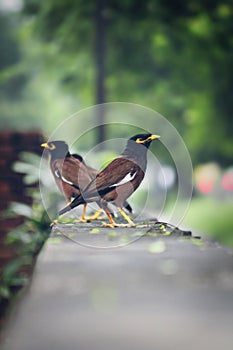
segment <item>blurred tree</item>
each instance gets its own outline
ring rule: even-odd
[[[58,88],[58,79],[51,79],[48,73],[47,63],[51,57],[51,47],[47,46],[36,40],[31,34],[30,25],[27,20],[23,20],[20,14],[15,11],[14,4],[14,0],[10,3],[7,2],[0,6],[0,43],[1,47],[0,60],[0,123],[2,128],[26,129],[33,128],[43,128],[45,133],[47,128],[51,130],[54,128],[54,121],[48,118],[49,114],[64,116],[69,112],[69,104],[63,90],[61,99],[61,92]],[[56,100],[56,104],[51,104],[51,100]],[[9,12],[5,5],[11,6]]]
[[[44,2],[37,0],[25,0],[20,37],[25,55],[25,68],[33,78],[29,85],[34,87],[27,92],[36,91],[48,96],[52,85],[58,110],[61,85],[66,96],[70,96],[69,104],[74,105],[74,99],[81,107],[103,101],[122,101],[139,103],[157,110],[171,120],[185,139],[195,163],[200,161],[215,160],[225,165],[232,163],[233,149],[231,131],[231,118],[233,110],[232,94],[233,50],[232,34],[233,30],[233,6],[231,0],[189,0],[185,2],[181,0],[129,0],[120,2],[116,0],[89,0],[48,0]],[[45,99],[45,111],[51,106],[51,93],[49,98]],[[104,138],[103,129],[99,134],[99,141]]]
[[[107,101],[105,101],[105,58],[105,47],[106,45],[105,40],[105,36],[106,26],[104,12],[106,4],[104,0],[96,0],[95,15],[95,25],[96,23],[95,30],[96,33],[95,42],[96,70],[96,104],[102,104]],[[97,141],[103,148],[103,143],[102,143],[105,139],[105,124],[104,126],[105,117],[104,119],[105,110],[103,105],[102,108],[97,108],[98,128],[98,134]]]
[[[18,102],[21,97],[21,91],[25,83],[26,79],[25,75],[16,68],[17,63],[19,62],[21,57],[19,44],[14,34],[14,29],[16,24],[13,20],[9,20],[9,18],[2,13],[0,13],[0,45],[1,49],[0,62],[0,83],[1,119],[5,121],[9,118],[9,114],[7,112],[7,103],[12,104],[16,99]]]
[[[37,0],[25,0],[25,13],[33,19],[35,32],[39,33],[45,41],[53,41],[58,45],[59,55],[79,57],[81,53],[88,58],[88,63],[97,67],[97,83],[87,78],[86,83],[97,87],[96,102],[105,102],[104,84],[108,92],[107,100],[122,100],[144,104],[159,110],[163,114],[168,116],[185,138],[195,160],[204,161],[213,157],[224,163],[231,162],[233,151],[230,128],[230,120],[232,113],[232,54],[233,6],[230,0],[197,1],[165,0],[129,0],[122,2],[114,0],[106,1],[62,0],[41,2]],[[79,69],[71,71],[68,66],[63,69],[63,85],[69,85],[75,94],[82,89],[79,83],[81,73]],[[104,137],[103,129],[98,140]],[[108,50],[105,52],[105,37]]]

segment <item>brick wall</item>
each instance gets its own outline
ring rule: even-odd
[[[42,152],[40,145],[43,140],[42,136],[38,131],[20,132],[15,132],[5,131],[0,133],[0,210],[0,272],[6,263],[16,255],[13,248],[5,245],[5,239],[8,232],[17,226],[22,223],[22,218],[9,219],[4,217],[4,211],[12,201],[21,202],[30,204],[30,198],[26,195],[27,186],[24,185],[23,180],[23,175],[14,172],[12,168],[14,162],[19,159],[20,152],[24,151],[33,152],[40,155]]]

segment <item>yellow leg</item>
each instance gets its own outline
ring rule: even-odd
[[[83,207],[82,218],[81,216],[81,221],[85,221],[84,222],[86,221],[85,214],[86,216],[86,210],[87,204],[85,203]]]
[[[97,210],[95,214],[90,217],[86,217],[86,210],[87,204],[84,204],[82,215],[81,219],[77,221],[81,222],[85,222],[94,220],[98,220],[101,213],[102,213],[102,209]]]
[[[100,216],[102,212],[102,209],[97,210],[92,216],[91,216],[86,219],[89,221],[95,220],[99,220],[102,218]]]
[[[115,223],[115,222],[112,217],[109,211],[105,209],[106,210],[104,210],[110,222],[109,223],[109,224],[104,223],[103,226],[108,227],[112,227],[110,228],[117,227],[131,227],[136,225],[133,222],[124,211],[120,208],[118,208],[118,210],[120,213],[128,223],[129,224],[119,224]]]
[[[86,210],[87,204],[85,203],[83,207],[82,215],[80,219],[75,220],[74,222],[87,222],[87,220],[85,216],[86,214]]]
[[[119,225],[115,223],[113,219],[111,214],[110,213],[107,209],[104,209],[105,212],[109,220],[109,223],[103,223],[103,226],[108,227],[114,228],[115,227]]]
[[[129,216],[125,213],[123,209],[119,208],[118,209],[118,210],[120,213],[128,223],[128,226],[135,226],[134,222],[131,220]]]

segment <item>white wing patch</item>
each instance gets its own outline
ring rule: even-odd
[[[110,186],[110,187],[114,187],[114,186],[116,187],[124,184],[129,182],[133,180],[136,175],[137,172],[136,171],[132,174],[133,173],[128,173],[122,180],[115,184]]]
[[[60,179],[61,179],[61,175],[59,169],[56,168],[54,172],[57,178]]]
[[[62,180],[68,184],[73,185],[71,186],[75,185],[70,181],[69,181],[62,176],[61,175]]]
[[[55,169],[55,174],[57,177],[58,178],[68,184],[72,185],[73,187],[74,184],[66,179],[66,178],[62,176],[59,170],[60,169]]]

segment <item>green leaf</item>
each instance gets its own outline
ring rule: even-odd
[[[11,282],[10,281],[10,286],[15,287],[24,286],[29,282],[29,278],[25,276],[18,276],[14,278],[13,278]]]
[[[63,217],[59,217],[57,220],[58,224],[59,223],[67,224],[72,223],[76,220],[78,219],[74,218],[69,218]]]
[[[28,174],[24,176],[24,183],[27,185],[31,185],[37,183],[39,181],[39,177],[38,173],[36,174]]]
[[[11,293],[9,287],[5,286],[1,286],[0,289],[0,297],[5,299],[9,299],[11,297]]]
[[[131,237],[141,237],[145,235],[145,233],[143,232],[137,231],[133,233],[132,233]]]
[[[97,228],[93,228],[90,232],[92,234],[98,234],[100,231],[101,230]]]
[[[33,216],[33,211],[31,207],[25,204],[21,203],[20,203],[15,202],[10,205],[10,210],[15,213],[15,214],[24,216],[29,218]]]
[[[20,155],[20,159],[25,163],[30,164],[38,169],[39,169],[40,164],[41,160],[41,157],[31,152],[21,152]]]
[[[56,244],[60,244],[62,242],[62,238],[60,237],[51,237],[49,238],[48,238],[47,242],[49,243]]]
[[[8,282],[12,280],[12,279],[19,271],[23,264],[22,261],[18,260],[14,260],[10,262],[4,267],[4,269],[2,275],[2,280],[8,283]]]
[[[171,235],[171,231],[168,230],[162,233],[163,236],[167,236]]]
[[[152,237],[156,237],[159,235],[157,233],[153,232],[148,232],[147,235]]]
[[[158,241],[151,243],[148,247],[148,251],[151,253],[155,253],[157,254],[162,253],[166,250],[166,246],[164,242],[165,241],[159,240]]]
[[[108,233],[108,237],[111,238],[118,236],[117,232],[113,231],[112,231]]]
[[[203,247],[204,245],[204,243],[201,239],[197,238],[192,238],[191,240],[193,244],[199,247]]]
[[[66,235],[70,238],[72,238],[76,236],[76,234],[72,232],[70,233],[69,233]]]
[[[35,168],[31,164],[25,163],[18,161],[14,163],[12,168],[13,168],[14,171],[20,173],[26,174],[31,172],[34,171]]]

